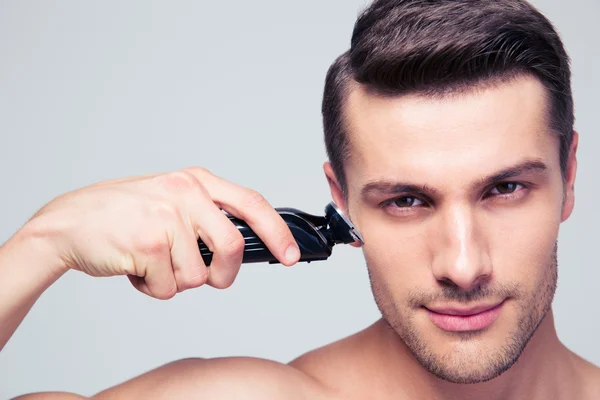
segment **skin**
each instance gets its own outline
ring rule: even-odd
[[[348,169],[350,182],[348,208],[365,238],[364,253],[377,303],[385,319],[430,372],[457,383],[474,383],[494,377],[514,360],[550,306],[556,283],[555,243],[560,223],[572,212],[573,197],[563,206],[563,182],[559,167],[558,142],[546,129],[543,89],[533,79],[516,81],[498,91],[496,96],[474,95],[451,102],[423,100],[415,96],[397,100],[378,98],[365,101],[365,96],[350,96],[352,145],[360,150]],[[501,304],[501,313],[493,327],[483,332],[449,332],[436,328],[426,311],[448,307]],[[514,176],[507,179],[487,179],[512,169]],[[400,184],[419,186],[411,192],[395,186]],[[530,95],[525,97],[517,93],[521,88]],[[530,118],[518,118],[519,113]]]
[[[171,363],[95,395],[97,399],[154,398],[360,399],[369,398],[386,399],[592,399],[600,397],[600,369],[568,350],[556,336],[551,306],[556,276],[555,250],[559,227],[573,212],[578,135],[574,138],[564,182],[559,165],[557,138],[547,129],[545,92],[538,81],[526,76],[439,100],[412,95],[386,98],[374,95],[358,85],[352,87],[346,111],[352,154],[346,165],[348,194],[345,198],[328,162],[323,166],[335,202],[349,215],[365,239],[363,250],[376,300],[383,318],[355,335],[302,355],[287,365],[253,358],[191,359]],[[218,207],[247,220],[281,261],[293,239],[270,205],[256,193],[223,180],[202,169],[106,182],[66,195],[51,202],[0,249],[0,330],[2,347],[41,293],[71,268],[95,276],[129,275],[134,287],[151,296],[168,299],[180,292],[207,284],[226,289],[235,279],[242,255],[238,235],[219,214]],[[481,332],[448,332],[433,324],[425,307],[433,308],[502,303],[496,322]],[[193,247],[198,234],[215,250],[215,263],[207,271]],[[90,247],[78,239],[93,234],[106,246]],[[146,220],[148,236],[135,241],[136,224]],[[71,399],[80,396],[56,392],[42,398]],[[487,179],[511,168],[513,177]],[[396,191],[398,184],[411,184],[421,189]],[[34,399],[39,395],[31,394],[19,398]],[[294,265],[296,255],[284,265]]]

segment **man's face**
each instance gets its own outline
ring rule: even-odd
[[[546,116],[547,98],[542,85],[532,77],[522,77],[494,87],[436,100],[418,96],[380,97],[356,86],[349,95],[346,114],[352,156],[345,164],[348,187],[347,209],[365,240],[363,249],[376,301],[384,317],[423,365],[431,372],[444,379],[461,383],[485,381],[499,375],[514,362],[550,307],[556,284],[556,243],[559,226],[571,211],[572,201],[563,208],[564,189],[559,162],[558,138],[549,131]]]

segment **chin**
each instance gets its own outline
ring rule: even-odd
[[[532,314],[522,314],[518,317],[511,313],[507,313],[490,326],[482,330],[455,332],[445,331],[432,324],[428,319],[416,317],[409,321],[392,327],[416,359],[425,369],[438,378],[450,382],[460,384],[474,384],[489,381],[500,376],[514,365],[541,323],[543,316]]]
[[[446,381],[463,384],[471,384],[489,381],[499,376],[512,367],[521,354],[521,349],[516,346],[487,344],[484,338],[477,339],[472,337],[467,343],[466,338],[460,337],[461,343],[454,346],[453,351],[436,353],[435,350],[415,355],[421,364],[431,373],[437,377]]]

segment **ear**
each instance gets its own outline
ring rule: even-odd
[[[578,146],[578,139],[579,137],[578,132],[574,131],[572,143],[569,152],[566,174],[565,176],[564,199],[561,218],[561,222],[563,222],[569,218],[573,210],[575,201],[574,196],[574,186],[576,177],[577,165],[577,159],[576,154]]]
[[[342,211],[348,215],[347,204],[346,206],[345,201],[341,187],[333,170],[332,166],[330,162],[325,162],[323,166],[324,173],[325,173],[333,200],[336,204]]]
[[[334,172],[330,162],[324,162],[323,169],[325,174],[328,182],[332,198],[336,205],[344,212],[346,216],[349,216],[348,207],[345,200],[341,187]],[[361,247],[360,243],[350,243],[351,246],[357,247]]]

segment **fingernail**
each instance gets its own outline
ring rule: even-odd
[[[297,246],[295,245],[290,245],[287,249],[285,253],[285,258],[288,263],[292,263],[296,262],[299,258],[300,256],[300,252]]]

